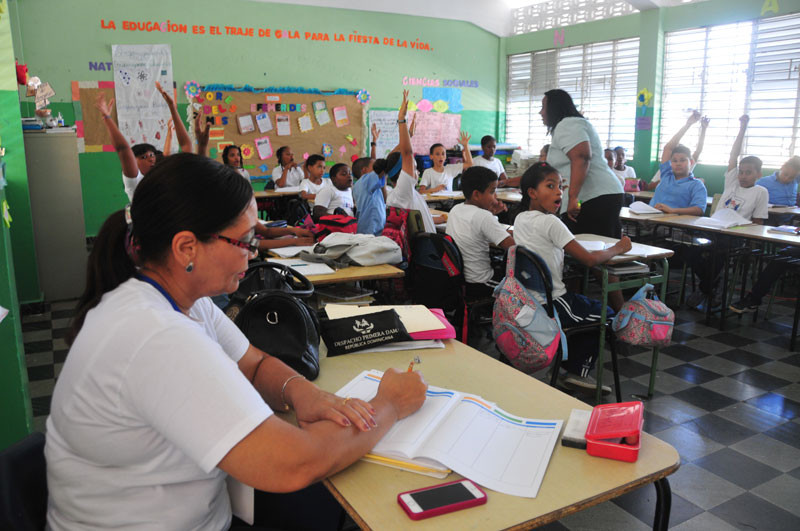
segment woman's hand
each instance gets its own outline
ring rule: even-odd
[[[374,418],[375,410],[370,404],[359,399],[350,398],[346,399],[324,391],[311,384],[304,387],[302,393],[295,393],[299,395],[293,398],[293,404],[298,422],[301,427],[322,420],[332,421],[344,427],[354,425],[363,431],[368,431],[377,425]]]
[[[568,202],[567,213],[569,218],[573,221],[577,221],[577,217],[579,216],[580,212],[580,206],[577,197],[570,196]]]
[[[374,400],[383,400],[393,407],[397,415],[398,420],[406,417],[417,411],[424,403],[426,396],[427,384],[419,371],[401,372],[396,369],[391,368],[385,371],[380,383],[377,394]]]
[[[108,102],[106,102],[105,95],[104,93],[100,92],[97,97],[95,102],[95,106],[100,112],[104,116],[110,116],[113,108],[114,102],[114,97]]]

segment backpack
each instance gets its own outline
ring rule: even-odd
[[[670,344],[674,325],[674,312],[656,296],[653,285],[646,284],[628,301],[622,307],[613,320],[612,327],[618,339],[630,344],[648,347],[662,347]]]
[[[311,215],[311,210],[307,202],[303,199],[293,199],[289,201],[286,210],[286,221],[288,225],[293,226],[300,224],[306,217]]]
[[[251,265],[238,290],[231,297],[231,302],[225,309],[225,313],[230,317],[254,346],[281,360],[311,381],[319,375],[320,324],[315,311],[299,298],[310,296],[313,292],[313,285],[303,276],[285,265],[266,262],[258,262]]]
[[[409,214],[408,210],[397,207],[389,207],[386,218],[386,223],[381,235],[389,238],[396,242],[401,249],[403,260],[407,260],[409,255],[409,245],[407,225]]]
[[[493,312],[493,332],[498,350],[509,360],[514,367],[528,374],[538,371],[551,363],[561,342],[565,358],[567,344],[556,313],[554,318],[549,317],[544,306],[537,301],[530,292],[518,279],[516,275],[524,273],[516,270],[517,246],[509,248],[506,269],[506,276],[495,289],[494,294],[495,300]]]
[[[356,234],[357,230],[357,218],[352,216],[332,214],[320,216],[316,223],[315,223],[310,215],[306,216],[301,226],[311,231],[314,235],[316,241],[320,241],[330,234],[337,232],[342,232],[350,234]]]

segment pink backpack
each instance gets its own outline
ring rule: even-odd
[[[662,347],[670,344],[674,325],[674,312],[655,295],[654,288],[652,284],[646,284],[628,301],[622,307],[613,320],[612,327],[618,339],[630,344],[648,347]]]
[[[550,319],[545,309],[516,277],[517,273],[515,269],[517,252],[517,247],[513,246],[508,250],[506,276],[495,289],[494,294],[495,300],[493,312],[493,332],[498,350],[505,355],[514,367],[526,373],[532,373],[546,367],[552,362],[561,340],[566,358],[566,345],[557,316]],[[519,273],[525,275],[527,271]]]

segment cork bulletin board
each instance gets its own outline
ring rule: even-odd
[[[72,97],[75,114],[75,123],[77,134],[79,152],[91,152],[114,151],[109,134],[106,127],[103,123],[101,114],[95,107],[96,96],[101,92],[105,93],[107,102],[115,98],[114,81],[92,81],[86,82],[72,81]],[[112,117],[116,122],[116,106],[112,111]]]
[[[200,113],[210,125],[209,156],[220,161],[223,149],[230,144],[239,145],[242,151],[242,164],[252,177],[269,177],[277,164],[276,152],[282,146],[291,146],[296,164],[302,164],[304,159],[313,154],[324,155],[328,166],[341,162],[350,164],[354,156],[359,157],[364,154],[368,95],[364,96],[364,91],[359,92],[340,89],[333,92],[299,88],[274,88],[260,89],[222,85],[191,86],[188,82],[185,88],[191,102],[190,120],[195,113]]]

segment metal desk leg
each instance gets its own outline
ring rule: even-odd
[[[595,365],[596,369],[596,403],[601,404],[603,371],[603,365],[605,338],[605,324],[607,320],[608,277],[608,271],[606,266],[602,264],[601,269],[602,273],[601,294],[601,309],[600,322],[602,325],[600,328],[599,348],[597,358]]]
[[[671,507],[671,490],[667,478],[665,477],[658,480],[654,483],[656,490],[657,496],[655,514],[653,527],[654,531],[667,531],[669,526],[669,522]]]

